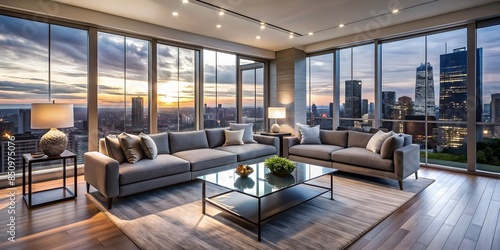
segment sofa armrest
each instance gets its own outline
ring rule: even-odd
[[[284,158],[288,158],[289,156],[289,148],[295,145],[301,144],[300,143],[299,137],[295,136],[288,136],[283,138],[284,141],[283,155]]]
[[[88,152],[84,154],[84,177],[86,182],[91,185],[99,191],[103,195],[108,198],[119,196],[119,162],[105,155],[98,152]]]
[[[402,180],[414,173],[420,168],[420,146],[416,144],[411,144],[406,146],[405,146],[394,151],[394,160],[395,176],[398,180]]]
[[[261,135],[256,135],[254,134],[253,136],[254,140],[258,142],[258,143],[270,145],[275,147],[276,149],[276,154],[278,155],[280,151],[280,147],[279,143],[280,141],[278,137],[269,136]]]

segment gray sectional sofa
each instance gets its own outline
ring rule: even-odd
[[[397,180],[402,191],[403,189],[403,179],[414,173],[418,179],[417,172],[420,166],[420,161],[419,146],[412,143],[412,137],[409,135],[391,135],[396,138],[384,141],[379,153],[375,153],[365,148],[374,134],[354,131],[342,131],[320,130],[320,144],[300,144],[300,137],[288,137],[284,139],[284,156],[291,160],[313,164],[327,167],[331,167],[342,171],[371,176]]]
[[[156,143],[158,154],[154,159],[143,158],[134,163],[120,162],[112,157],[113,152],[106,147],[106,141],[101,139],[99,145],[99,152],[87,152],[84,156],[84,171],[88,193],[90,185],[94,187],[107,198],[108,209],[111,209],[113,197],[124,196],[195,179],[199,176],[218,171],[233,168],[240,164],[249,164],[259,162],[279,152],[279,139],[275,137],[257,135],[253,135],[253,140],[242,145],[223,146],[225,139],[224,130],[229,128],[219,128],[185,132],[173,132],[148,135]]]

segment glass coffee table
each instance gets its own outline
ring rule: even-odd
[[[338,170],[304,163],[295,162],[296,168],[292,174],[284,176],[270,173],[269,169],[265,168],[263,163],[249,164],[256,171],[247,177],[241,177],[235,173],[235,169],[232,169],[198,177],[202,181],[202,211],[205,215],[206,202],[235,216],[257,226],[258,233],[258,241],[261,241],[261,228],[262,222],[288,209],[310,200],[323,194],[330,192],[330,199],[333,200],[333,173]],[[206,197],[206,182],[228,189],[228,191],[220,193],[214,196]],[[330,187],[325,187],[307,182],[325,175],[330,175]]]

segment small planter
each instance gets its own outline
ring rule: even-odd
[[[289,160],[288,159],[276,156],[271,157],[265,160],[264,165],[267,168],[271,171],[271,173],[279,175],[286,175],[290,174],[294,171],[296,167],[294,163]]]

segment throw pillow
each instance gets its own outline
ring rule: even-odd
[[[106,136],[105,139],[105,145],[108,156],[114,159],[120,163],[125,162],[126,158],[120,144],[119,138],[115,135],[109,134],[111,135]]]
[[[150,134],[148,135],[154,142],[157,148],[157,153],[160,154],[170,154],[169,142],[168,133],[166,132],[161,132],[163,133]]]
[[[241,130],[233,131],[229,130],[225,130],[225,144],[222,146],[236,145],[240,145],[244,144],[243,139],[244,131],[243,129]]]
[[[321,144],[320,135],[320,127],[319,125],[312,127],[298,123],[295,125],[297,125],[299,129],[300,139],[300,144]]]
[[[230,123],[230,130],[232,130],[232,131],[244,129],[243,140],[244,143],[256,143],[256,142],[253,138],[253,123],[244,124]]]
[[[140,140],[139,136],[130,134],[124,132],[118,135],[119,141],[120,139],[120,144],[128,162],[133,164],[145,157],[144,156],[144,153],[141,147],[140,143],[141,139]]]
[[[153,139],[149,136],[141,132],[139,135],[141,148],[142,148],[147,158],[152,159],[156,158],[156,157],[158,154],[158,150],[156,144]]]
[[[380,152],[381,157],[384,159],[392,159],[394,155],[394,151],[404,146],[404,139],[403,137],[399,135],[394,133],[393,135],[386,139],[382,145]]]
[[[378,132],[374,134],[368,142],[366,148],[374,153],[380,153],[380,148],[381,150],[382,145],[386,139],[392,135],[389,131],[389,133],[384,133],[384,132],[379,130]]]

